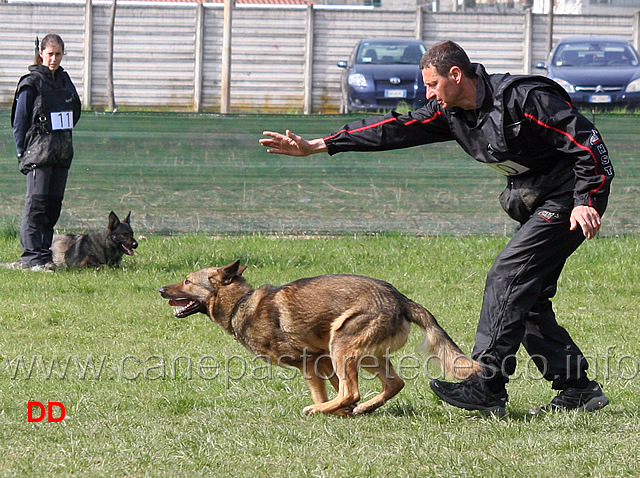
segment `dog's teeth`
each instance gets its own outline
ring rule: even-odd
[[[190,301],[185,305],[174,309],[174,315],[178,317],[188,310],[189,309],[193,307],[197,303],[194,301]],[[183,301],[183,299],[178,299],[174,302],[180,301]]]

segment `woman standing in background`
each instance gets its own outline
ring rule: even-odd
[[[29,73],[19,80],[14,99],[11,116],[19,168],[27,177],[24,209],[20,231],[20,240],[23,251],[20,261],[13,266],[36,271],[51,271],[55,269],[50,249],[55,225],[60,215],[69,169],[73,156],[72,129],[80,118],[81,104],[77,91],[69,76],[60,65],[65,52],[63,39],[54,33],[44,36],[39,45],[36,38],[35,64],[29,67]]]

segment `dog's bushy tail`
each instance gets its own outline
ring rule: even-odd
[[[408,320],[420,326],[425,332],[425,339],[420,347],[430,358],[433,357],[438,361],[443,372],[449,377],[459,379],[465,379],[483,370],[482,366],[476,361],[464,354],[443,328],[437,322],[434,316],[426,309],[420,305],[410,300],[407,304],[407,316]]]

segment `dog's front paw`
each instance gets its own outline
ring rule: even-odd
[[[360,415],[369,413],[372,410],[365,406],[364,408],[362,405],[360,405],[358,406],[353,408],[351,412],[353,416],[358,415]]]
[[[301,414],[309,416],[314,414],[318,412],[317,411],[313,405],[305,407],[304,407]]]
[[[308,416],[313,415],[319,413],[327,413],[342,417],[348,417],[352,416],[355,405],[350,406],[342,408],[335,410],[327,411],[319,410],[315,405],[311,405],[306,407],[302,410],[302,414]]]

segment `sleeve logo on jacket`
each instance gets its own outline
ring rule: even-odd
[[[603,143],[597,144],[596,150],[600,156],[600,162],[603,166],[604,171],[607,176],[613,176],[614,172],[609,158],[607,149]],[[592,138],[593,140],[593,135]]]

